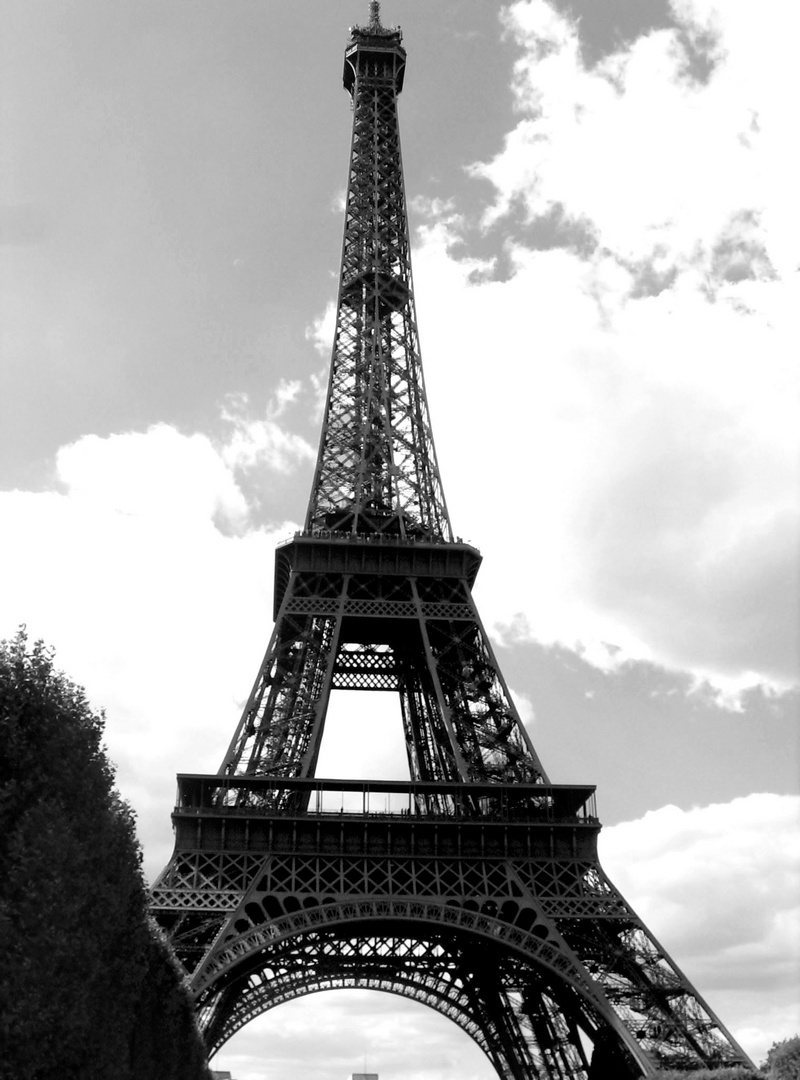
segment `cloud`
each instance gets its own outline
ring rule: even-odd
[[[643,818],[604,829],[600,839],[600,856],[608,875],[726,1025],[738,1035],[757,1062],[775,1040],[795,1034],[800,1024],[800,880],[800,796],[754,794],[725,803],[684,810],[669,805],[645,814]]]
[[[270,633],[273,547],[298,527],[289,521],[269,529],[248,522],[246,502],[223,453],[202,435],[183,435],[163,424],[145,432],[100,438],[88,435],[58,452],[56,467],[60,492],[0,492],[0,518],[6,570],[2,587],[3,637],[25,622],[32,638],[41,637],[56,649],[57,664],[86,688],[93,704],[107,710],[106,738],[122,792],[136,808],[150,874],[160,869],[171,852],[171,833],[167,810],[173,802],[176,771],[217,771]]]
[[[248,515],[246,503],[223,459],[204,435],[185,436],[165,424],[157,424],[144,433],[135,432],[102,438],[87,435],[58,451],[56,465],[58,479],[75,502],[129,516],[183,522],[212,519],[218,514],[232,527],[242,526]]]
[[[567,217],[586,222],[601,246],[623,260],[659,259],[674,263],[683,273],[693,267],[706,269],[717,242],[747,210],[759,222],[760,242],[779,272],[791,271],[796,264],[786,250],[786,230],[798,221],[792,193],[796,187],[798,163],[791,161],[779,132],[788,129],[792,96],[786,83],[797,79],[785,45],[777,44],[763,9],[756,18],[749,4],[686,0],[672,5],[679,27],[652,31],[590,69],[583,64],[577,26],[542,0],[512,4],[505,16],[507,30],[524,52],[515,65],[514,94],[522,120],[508,136],[503,150],[492,161],[475,167],[476,173],[492,181],[497,193],[487,218],[495,221],[517,204],[532,219],[559,207]],[[689,78],[686,40],[701,33],[714,35],[716,64],[707,84]],[[774,0],[768,4],[777,18],[783,7]],[[764,168],[781,160],[777,177]]]
[[[575,26],[545,1],[513,4],[504,19],[520,51],[513,80],[520,119],[495,159],[475,166],[471,174],[491,182],[493,192],[480,239],[452,205],[431,205],[414,256],[427,379],[446,489],[456,531],[480,545],[487,558],[476,592],[485,618],[505,624],[520,616],[534,639],[576,645],[596,656],[601,640],[620,646],[618,657],[653,660],[730,690],[761,682],[782,689],[798,680],[798,387],[796,329],[800,248],[794,203],[796,162],[777,168],[789,99],[776,95],[761,20],[748,5],[676,4],[684,29],[652,31],[590,69],[584,65]],[[686,34],[713,37],[716,63],[704,84],[687,74]],[[765,74],[763,85],[753,78],[747,25],[754,24],[755,70]],[[475,257],[489,242],[496,255]]]
[[[255,1019],[213,1058],[212,1068],[229,1070],[237,1080],[283,1080],[288,1076],[303,1075],[308,1061],[308,1032],[314,1031],[315,1057],[312,1070],[315,1080],[342,1080],[359,1071],[376,1071],[383,1080],[438,1080],[443,1076],[457,1076],[466,1080],[494,1080],[496,1072],[477,1045],[451,1021],[423,1005],[391,994],[358,990],[322,992],[285,1004]]]
[[[312,343],[317,351],[329,361],[332,346],[335,332],[336,316],[336,304],[331,301],[327,305],[323,314],[312,322],[306,332],[306,339]]]
[[[278,422],[301,395],[303,387],[299,380],[281,380],[268,405],[265,417],[253,417],[249,399],[246,394],[229,394],[221,415],[227,427],[226,438],[220,449],[222,459],[226,465],[235,470],[251,470],[258,465],[280,473],[291,473],[300,465],[315,459],[315,451],[307,441]]]

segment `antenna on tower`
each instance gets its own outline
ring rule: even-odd
[[[380,16],[380,4],[379,0],[370,0],[369,18],[370,20],[370,29],[375,30],[381,29]]]

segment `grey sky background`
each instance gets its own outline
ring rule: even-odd
[[[475,598],[539,753],[554,782],[597,783],[603,861],[611,876],[753,1057],[800,1028],[800,911],[798,675],[798,166],[791,152],[798,14],[773,0],[754,8],[743,0],[521,2],[386,0],[383,22],[402,26],[410,61],[399,108],[423,359],[440,462],[454,529],[485,555]],[[107,713],[107,741],[123,794],[134,804],[151,879],[170,857],[174,773],[217,770],[271,632],[272,550],[302,521],[311,481],[332,328],[351,122],[340,72],[348,25],[366,20],[367,1],[0,0],[3,279],[0,318],[0,462],[1,634],[22,623],[56,648],[59,663]],[[301,1076],[336,1080],[364,1067],[407,1080],[490,1077],[479,1050],[438,1015],[387,996],[342,992],[287,1004],[246,1027],[216,1059],[240,1080]],[[405,776],[396,702],[342,694],[330,716],[319,771],[333,776]]]

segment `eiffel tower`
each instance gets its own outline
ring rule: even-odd
[[[610,881],[598,862],[594,787],[551,784],[514,706],[471,594],[481,554],[453,535],[438,469],[420,362],[396,103],[403,85],[406,55],[399,29],[383,28],[375,0],[366,26],[352,27],[344,61],[344,85],[353,103],[353,129],[335,340],[319,454],[304,529],[276,550],[274,603],[275,627],[252,691],[218,774],[178,776],[174,855],[152,889],[152,910],[184,966],[210,1054],[258,1014],[304,994],[355,986],[391,992],[427,1004],[466,1030],[505,1080],[649,1077],[663,1067],[692,1070],[750,1063],[742,1050]],[[337,690],[395,691],[399,696],[409,781],[319,779],[316,769],[330,695]]]

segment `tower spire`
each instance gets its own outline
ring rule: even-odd
[[[378,2],[372,1],[369,28],[353,27],[345,55],[343,82],[353,101],[353,126],[340,281],[328,396],[316,469],[306,521],[306,531],[390,535],[448,541],[453,538],[439,472],[423,379],[412,284],[410,249],[397,113],[397,96],[402,90],[406,58],[399,30],[381,27]]]

